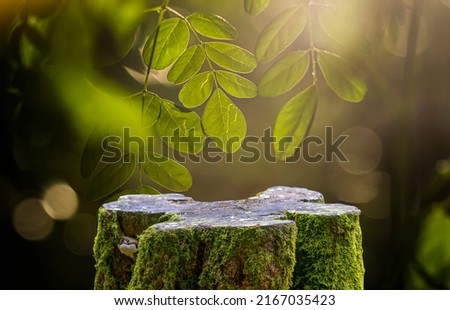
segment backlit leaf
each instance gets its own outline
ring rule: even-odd
[[[179,84],[183,83],[188,80],[193,76],[199,71],[203,64],[205,59],[205,55],[204,48],[200,45],[194,45],[189,48],[181,55],[168,72],[167,79],[171,82],[175,84]]]
[[[179,99],[185,107],[189,108],[193,108],[201,105],[208,99],[212,92],[213,84],[213,74],[210,70],[199,74],[194,77],[185,84],[183,86],[178,95]]]
[[[256,67],[257,63],[255,58],[253,54],[246,50],[236,45],[228,43],[222,42],[208,42],[204,44],[207,56],[215,63],[220,66],[229,70],[241,73],[249,73],[253,71]]]
[[[252,15],[256,15],[260,13],[266,9],[270,2],[270,0],[245,0],[244,3],[244,7],[246,12]]]
[[[92,180],[87,196],[88,200],[94,201],[104,197],[112,193],[119,188],[129,180],[133,174],[136,165],[135,156],[132,154],[126,154],[120,161],[116,163],[105,165],[102,169]]]
[[[143,60],[148,67],[152,53],[154,49],[151,68],[161,70],[166,68],[175,62],[186,49],[189,39],[189,30],[187,24],[184,20],[177,18],[169,18],[160,23],[159,30],[155,30],[148,38],[144,46],[143,53]],[[154,48],[154,42],[156,33],[157,35],[156,45]]]
[[[161,107],[161,114],[156,126],[158,133],[166,144],[175,149],[185,153],[197,153],[202,150],[205,137],[202,130],[200,118],[196,113],[191,111],[187,112],[184,112],[177,108],[173,102],[163,99]]]
[[[134,99],[135,103],[140,104],[144,103],[144,114],[142,119],[144,128],[145,127],[151,127],[157,120],[160,114],[161,104],[162,100],[160,97],[153,93],[146,93],[144,97],[140,96]]]
[[[238,34],[237,30],[227,21],[223,18],[219,16],[211,14],[193,13],[192,15],[188,16],[188,20],[196,32],[197,32],[206,37],[214,39],[231,40],[235,39]]]
[[[259,94],[264,97],[274,97],[286,93],[301,81],[305,75],[309,67],[310,61],[309,53],[306,51],[296,51],[287,55],[278,61],[268,70],[264,74],[259,81],[258,88]]]
[[[350,102],[358,102],[362,101],[367,90],[366,84],[364,80],[351,66],[346,60],[336,55],[324,52],[318,52],[318,62],[327,84],[340,98]]]
[[[257,88],[255,84],[251,81],[237,74],[228,71],[218,70],[216,74],[219,85],[229,94],[235,97],[240,98],[254,98],[257,94]]]
[[[316,87],[313,85],[292,98],[283,106],[278,115],[275,123],[274,130],[275,142],[274,147],[277,158],[284,159],[293,155],[295,151],[308,132],[314,116],[318,100]]]
[[[203,113],[202,119],[202,123],[206,133],[215,141],[218,147],[226,152],[232,153],[239,149],[242,142],[246,134],[246,124],[245,117],[239,109],[221,89],[216,89],[216,90],[208,102]]]
[[[171,159],[158,154],[147,154],[145,161],[142,165],[143,170],[145,173],[151,180],[168,189],[177,192],[186,191],[191,187],[192,183],[192,178],[190,173],[186,168],[175,161]]]
[[[328,36],[346,48],[351,50],[352,49],[360,53],[370,53],[371,49],[370,44],[363,34],[354,24],[354,18],[345,14],[340,14],[338,10],[323,6],[318,12],[318,20],[321,27]]]
[[[303,31],[305,27],[307,19],[305,9],[301,7],[292,7],[283,11],[274,18],[263,30],[257,42],[255,51],[258,61],[264,63],[268,62],[285,50],[288,46],[292,44]]]

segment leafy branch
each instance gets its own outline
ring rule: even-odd
[[[285,159],[293,155],[296,149],[308,132],[313,120],[318,102],[317,83],[318,79],[317,64],[320,69],[326,83],[331,90],[342,99],[349,102],[359,102],[363,99],[367,89],[363,79],[344,57],[324,49],[318,48],[315,44],[314,35],[316,26],[314,22],[316,12],[321,30],[331,38],[339,41],[343,33],[352,33],[348,36],[358,39],[357,45],[358,49],[364,52],[371,49],[366,40],[351,28],[335,18],[337,10],[327,3],[310,0],[284,10],[273,18],[269,24],[263,29],[256,46],[256,56],[259,62],[263,64],[275,61],[269,69],[261,77],[258,84],[259,95],[265,97],[276,97],[287,93],[300,83],[310,69],[312,80],[312,84],[289,99],[279,112],[274,127],[275,142],[274,146],[276,154],[279,159]],[[291,51],[286,55],[285,50],[298,40],[305,28],[308,28],[308,36],[309,48]],[[254,5],[259,2],[259,7],[265,6],[266,1],[255,1],[250,1]],[[284,137],[293,137],[289,141]]]

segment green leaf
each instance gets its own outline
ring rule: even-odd
[[[191,187],[192,183],[192,178],[190,173],[186,168],[175,161],[169,158],[162,156],[158,154],[147,154],[145,162],[142,164],[143,170],[148,177],[155,182],[164,187],[170,190],[178,192],[185,191]]]
[[[133,100],[135,104],[142,105],[144,102],[144,106],[143,125],[145,127],[150,127],[155,124],[158,119],[160,112],[162,100],[159,96],[153,93],[146,93],[144,97],[140,96],[134,98]]]
[[[106,165],[102,169],[93,179],[91,185],[87,194],[87,199],[92,201],[97,200],[106,196],[112,193],[119,188],[129,180],[133,174],[135,167],[136,163],[135,158],[133,154],[126,154],[122,159],[122,160],[116,163]]]
[[[189,108],[193,108],[202,105],[210,96],[212,92],[213,84],[213,74],[210,70],[199,74],[194,77],[185,84],[183,86],[178,95],[180,102],[182,102],[185,107]]]
[[[205,108],[202,119],[202,123],[206,133],[215,141],[218,147],[226,152],[232,153],[238,150],[246,134],[246,122],[243,114],[224,92],[220,89],[216,89],[216,90],[208,102]]]
[[[195,13],[187,17],[189,22],[196,32],[206,37],[214,39],[231,40],[235,39],[238,34],[237,30],[227,21],[223,18],[219,16],[211,14]]]
[[[251,81],[234,73],[221,70],[217,70],[216,74],[219,85],[229,94],[235,97],[240,98],[254,98],[257,94],[257,88],[255,84]]]
[[[228,43],[222,42],[206,42],[205,45],[206,54],[213,62],[222,67],[229,70],[241,73],[249,73],[253,71],[256,67],[257,63],[255,58],[253,54],[246,50],[236,45]]]
[[[140,185],[137,190],[137,193],[140,194],[147,194],[151,195],[160,194],[160,192],[154,188],[149,186],[144,185]]]
[[[166,68],[175,62],[186,49],[189,39],[189,30],[187,24],[184,20],[177,18],[171,18],[163,21],[159,26],[159,32],[157,28],[148,38],[144,46],[143,53],[143,60],[148,67],[153,50],[154,49],[153,58],[151,68],[161,70]],[[156,33],[157,35],[156,46],[154,47],[154,42]]]
[[[369,42],[354,24],[355,18],[353,18],[347,14],[340,14],[338,10],[323,6],[318,10],[318,20],[321,27],[328,36],[346,48],[352,50],[353,48],[356,52],[367,54],[372,50]]]
[[[262,63],[268,62],[285,50],[288,46],[292,44],[303,31],[306,24],[307,18],[305,10],[301,7],[292,7],[283,11],[274,18],[263,30],[257,42],[255,51],[257,59]]]
[[[245,0],[244,5],[245,11],[250,14],[253,15],[257,15],[266,9],[270,2],[270,0]]]
[[[168,73],[167,78],[169,81],[175,84],[179,84],[183,83],[188,80],[198,72],[201,68],[203,64],[205,59],[205,55],[204,48],[200,45],[194,45],[187,49],[174,64]]]
[[[98,166],[104,151],[102,147],[103,135],[95,128],[90,135],[84,148],[81,159],[80,170],[81,176],[84,178],[89,178],[92,174],[96,167]]]
[[[275,122],[274,131],[275,140],[274,147],[277,158],[284,160],[288,157],[292,156],[295,152],[296,148],[304,138],[308,132],[315,113],[318,100],[317,92],[314,84],[289,100],[280,111]]]
[[[318,62],[327,84],[340,98],[350,102],[358,102],[362,101],[367,90],[366,84],[364,80],[350,65],[346,60],[336,55],[324,52],[318,52]]]
[[[156,126],[158,133],[166,144],[175,149],[185,153],[191,153],[196,154],[202,150],[205,137],[203,133],[199,116],[194,112],[184,112],[178,109],[173,102],[163,99],[161,107],[161,114]]]
[[[308,70],[310,62],[309,52],[305,51],[296,51],[287,55],[278,61],[268,70],[264,74],[259,81],[258,88],[259,94],[264,97],[274,97],[285,93],[290,90],[302,80]]]

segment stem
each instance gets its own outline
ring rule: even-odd
[[[155,31],[155,35],[151,52],[148,64],[146,71],[145,79],[142,91],[141,112],[141,125],[143,126],[144,123],[145,105],[146,94],[148,93],[148,86],[150,73],[153,60],[155,52],[160,26],[163,20],[165,12],[169,3],[169,0],[164,0],[160,7],[156,7],[146,10],[149,12],[155,11],[159,11],[157,26]],[[139,185],[142,185],[142,159],[138,158],[139,172]],[[138,153],[139,158],[141,156],[141,151]]]
[[[307,10],[308,28],[309,42],[310,48],[309,50],[311,55],[312,67],[312,72],[313,84],[314,86],[317,82],[317,68],[316,70],[317,63],[316,58],[316,54],[318,50],[315,48],[313,36],[313,23],[312,8],[315,4],[314,5],[313,0],[310,0],[307,5]]]

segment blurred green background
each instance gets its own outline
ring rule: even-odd
[[[327,202],[342,202],[360,207],[366,272],[365,285],[366,289],[450,289],[450,4],[448,0],[383,0],[361,1],[342,1],[355,19],[344,22],[359,30],[371,43],[371,53],[363,56],[353,51],[351,38],[342,46],[317,33],[319,43],[327,48],[345,54],[364,75],[368,85],[368,93],[362,103],[352,104],[339,99],[319,81],[319,106],[310,134],[324,138],[325,126],[332,126],[335,135],[349,135],[342,149],[350,162],[288,163],[269,163],[262,158],[254,163],[186,163],[193,176],[193,187],[185,194],[199,200],[244,199],[271,186],[280,185],[306,187],[323,193]],[[81,156],[89,134],[97,124],[106,124],[119,128],[139,123],[139,115],[123,98],[141,89],[144,69],[140,54],[144,39],[155,27],[157,15],[145,11],[161,2],[138,0],[0,0],[0,129],[1,134],[0,193],[0,227],[3,262],[0,271],[0,288],[8,289],[92,289],[95,272],[92,247],[96,229],[96,212],[102,201],[90,202],[85,197],[91,181],[82,178],[79,171]],[[184,14],[197,11],[215,13],[229,20],[240,32],[236,43],[252,51],[260,31],[277,12],[299,0],[273,1],[267,10],[258,16],[250,16],[243,10],[243,1],[173,1],[169,4]],[[248,119],[248,135],[261,136],[266,128],[272,127],[277,113],[289,96],[274,99],[260,98],[235,101]],[[162,97],[176,101],[179,88],[166,83],[164,72],[153,72],[150,87]],[[247,77],[255,81],[268,68],[263,66]],[[301,38],[294,47],[308,46],[307,38]]]

